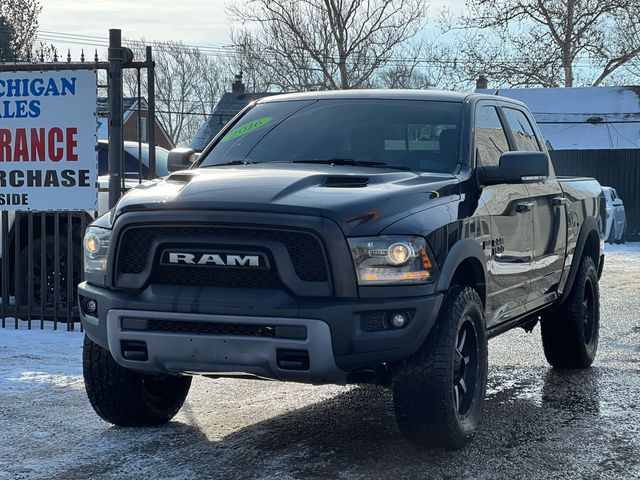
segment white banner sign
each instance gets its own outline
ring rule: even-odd
[[[79,71],[17,72],[0,73],[0,210],[95,210],[97,197],[96,107],[97,101],[97,86],[96,73],[88,70]]]

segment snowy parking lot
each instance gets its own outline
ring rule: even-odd
[[[601,288],[601,337],[599,355],[593,368],[582,372],[552,370],[545,361],[537,327],[531,335],[519,329],[491,341],[488,401],[480,431],[472,445],[458,452],[423,452],[410,447],[400,436],[395,425],[389,390],[373,386],[312,386],[261,381],[195,378],[185,406],[172,423],[156,429],[128,429],[109,426],[95,415],[85,396],[81,371],[81,332],[0,329],[0,479],[193,478],[444,478],[531,479],[548,478],[617,479],[640,478],[640,244],[607,247],[607,257]]]

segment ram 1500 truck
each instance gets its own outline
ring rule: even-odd
[[[319,384],[373,382],[391,386],[399,431],[416,445],[459,448],[477,431],[484,400],[487,375],[487,339],[518,326],[530,329],[540,320],[544,352],[552,367],[589,368],[596,354],[599,328],[599,279],[603,264],[603,200],[601,186],[591,178],[557,178],[534,119],[524,104],[497,96],[418,91],[345,91],[283,95],[262,99],[248,106],[218,134],[192,167],[129,191],[111,212],[95,221],[85,232],[85,281],[78,287],[85,337],[83,361],[86,392],[96,412],[108,422],[129,427],[167,423],[181,408],[193,375],[254,377]]]

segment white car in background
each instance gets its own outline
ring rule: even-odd
[[[622,200],[619,196],[615,188],[611,187],[603,187],[603,191],[606,199],[606,224],[605,237],[610,244],[616,243],[619,244],[625,243],[626,223],[626,219],[625,208]]]

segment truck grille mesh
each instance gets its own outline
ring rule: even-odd
[[[239,244],[262,248],[260,240],[276,240],[282,242],[287,250],[296,273],[301,280],[308,282],[328,282],[328,273],[322,247],[317,237],[309,233],[274,230],[216,226],[164,226],[160,227],[142,227],[126,229],[122,234],[118,259],[118,273],[139,274],[144,271],[147,257],[154,241],[163,237],[182,237],[187,245],[190,239],[198,241],[198,238],[215,236],[237,238]],[[197,267],[160,265],[153,270],[154,282],[163,283],[216,286],[238,288],[281,288],[282,284],[273,265],[270,271],[221,269]]]
[[[191,334],[225,335],[236,336],[275,337],[275,326],[265,325],[238,324],[222,323],[211,323],[187,321],[155,320],[149,320],[148,327],[149,331],[168,332]]]
[[[159,283],[168,284],[236,288],[254,288],[283,289],[284,287],[275,269],[267,270],[224,269],[212,267],[206,267],[170,266],[162,265],[155,268],[151,277],[151,283]]]

